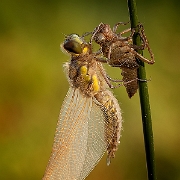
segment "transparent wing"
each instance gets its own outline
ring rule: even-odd
[[[80,180],[84,179],[91,171],[98,162],[104,153],[107,148],[107,144],[104,133],[105,133],[104,116],[103,111],[101,111],[100,107],[93,102],[93,98],[83,96],[81,92],[78,89],[70,88],[61,109],[56,131],[53,147],[52,153],[43,179],[64,180]]]
[[[106,122],[105,115],[98,105],[93,102],[95,101],[93,101],[90,114],[90,118],[88,122],[88,130],[87,149],[85,159],[82,170],[79,177],[79,180],[84,179],[85,179],[92,170],[100,160],[106,150],[109,143],[107,140],[105,133],[107,131],[105,130],[107,127]],[[113,137],[113,133],[111,131],[111,133]]]

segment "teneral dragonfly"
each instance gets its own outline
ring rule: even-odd
[[[146,36],[142,24],[138,24],[139,32],[140,36],[143,42],[141,46],[139,46],[133,45],[132,40],[132,36],[134,35],[135,31],[134,29],[127,29],[119,33],[116,33],[117,27],[120,25],[126,25],[127,23],[120,22],[115,25],[113,29],[111,29],[110,25],[102,23],[101,23],[97,26],[93,32],[92,39],[90,41],[95,40],[95,42],[101,46],[103,54],[107,59],[108,64],[114,67],[118,67],[122,69],[122,73],[124,85],[126,88],[127,93],[130,98],[137,92],[138,86],[137,69],[139,68],[139,64],[137,63],[136,58],[140,60],[149,64],[154,64],[154,56],[151,50]],[[139,49],[143,50],[147,48],[149,52],[151,57],[151,60],[149,60],[141,55],[135,51]],[[122,35],[128,32],[132,32],[131,33],[128,37],[123,37]]]
[[[100,61],[98,61],[99,56],[95,53],[92,52],[91,44],[85,42],[83,38],[75,34],[67,36],[62,46],[71,56],[71,60],[64,65],[67,75],[70,87],[68,92],[64,100],[60,113],[55,135],[51,156],[44,175],[43,180],[80,180],[85,179],[98,162],[99,162],[105,151],[107,151],[107,164],[110,165],[110,159],[114,157],[119,143],[122,126],[122,122],[121,111],[117,100],[109,89],[108,79]]]

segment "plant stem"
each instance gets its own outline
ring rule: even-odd
[[[148,179],[150,180],[154,180],[158,178],[156,178],[155,167],[154,146],[153,135],[152,126],[151,113],[150,109],[149,98],[147,82],[139,81],[139,92],[141,108],[142,121],[143,127],[144,141],[145,145],[146,159],[148,175]],[[137,13],[136,4],[135,0],[128,0],[128,5],[130,17],[131,24],[131,28],[136,28],[138,23],[138,18]],[[138,70],[138,78],[141,79],[146,79],[146,73],[144,63],[145,62],[139,61],[138,62],[140,66]],[[140,46],[141,44],[140,36],[139,36],[137,32],[136,32],[133,37],[133,44],[138,45]],[[142,54],[142,51],[138,51],[138,53]]]

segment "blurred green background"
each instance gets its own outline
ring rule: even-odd
[[[108,23],[112,26],[119,21],[127,22],[129,19],[126,1],[93,0],[88,1],[32,0],[28,0],[24,1],[20,0],[1,0],[0,3],[0,179],[5,180],[32,180],[41,179],[44,173],[51,151],[57,120],[62,102],[68,89],[68,84],[62,67],[64,62],[68,61],[69,57],[60,51],[59,44],[63,42],[65,35],[72,33],[77,33],[81,35],[86,32],[92,31],[100,22]],[[137,0],[138,13],[139,19],[144,25],[146,33],[155,56],[156,63],[152,66],[146,64],[147,77],[152,79],[148,83],[150,96],[155,142],[155,149],[157,172],[158,180],[180,180],[180,145],[179,124],[180,100],[179,96],[180,88],[179,80],[180,76],[180,52],[179,48],[180,42],[180,27],[179,23],[180,13],[179,9],[180,5],[179,1],[150,1]],[[124,130],[122,134],[121,143],[114,159],[109,167],[106,166],[105,156],[90,174],[87,179],[100,180],[143,180],[147,179],[141,119],[138,92],[130,101],[123,86],[114,91],[122,109],[124,122],[123,124]],[[119,68],[108,68],[109,75],[114,78],[121,78]],[[144,56],[148,57],[147,52]]]

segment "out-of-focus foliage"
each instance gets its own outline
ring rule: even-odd
[[[82,34],[85,32],[91,31],[101,22],[111,24],[111,26],[120,21],[127,22],[129,19],[126,1],[98,1],[94,0],[88,1],[51,1],[29,0],[23,1],[19,0],[2,0],[0,3],[0,179],[5,180],[30,180],[41,179],[45,170],[51,151],[55,129],[60,107],[68,89],[68,84],[62,68],[63,63],[69,60],[68,56],[59,50],[59,44],[63,42],[65,34],[75,33]],[[152,66],[146,64],[147,78],[151,78],[149,84],[149,89],[155,141],[155,149],[158,179],[167,180],[176,180],[180,179],[180,148],[179,144],[180,140],[179,130],[180,126],[179,116],[180,100],[179,96],[180,88],[179,80],[180,76],[180,56],[179,43],[180,45],[179,1],[145,1],[139,0],[137,3],[139,19],[144,25],[146,34],[149,40],[155,56],[156,63]],[[127,180],[142,180],[146,179],[146,168],[138,93],[129,101],[124,87],[120,87],[114,91],[123,110],[124,128],[120,146],[115,158],[108,168],[104,157],[88,177],[87,180],[93,179],[114,180],[118,179]],[[120,69],[109,67],[108,71],[112,78],[121,78]],[[144,55],[148,57],[148,52]]]

